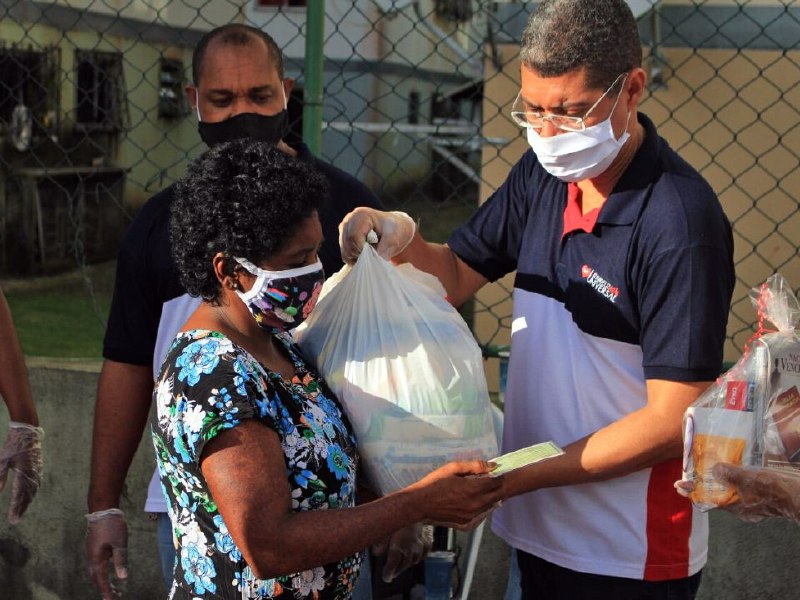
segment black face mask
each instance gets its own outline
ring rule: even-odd
[[[250,138],[276,145],[288,132],[288,111],[284,109],[276,114],[268,116],[255,113],[242,113],[222,121],[211,123],[202,121],[198,122],[198,130],[201,138],[209,147],[237,139]]]

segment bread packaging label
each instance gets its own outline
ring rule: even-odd
[[[769,396],[764,424],[765,428],[764,437],[763,466],[774,468],[800,470],[800,343],[795,335],[790,339],[771,348],[771,371]]]

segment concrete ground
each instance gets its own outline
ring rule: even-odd
[[[505,593],[509,568],[510,554],[511,550],[507,544],[491,532],[490,523],[487,522],[484,531],[474,575],[468,596],[461,596],[466,600],[502,600]]]

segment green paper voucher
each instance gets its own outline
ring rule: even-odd
[[[563,450],[550,441],[548,441],[513,451],[493,459],[489,462],[493,462],[498,465],[491,473],[492,476],[499,476],[514,470],[540,461],[549,458],[563,454]]]

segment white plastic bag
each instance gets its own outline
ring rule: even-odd
[[[715,464],[722,462],[748,467],[778,469],[800,474],[800,337],[797,329],[800,313],[797,298],[781,274],[774,274],[761,287],[751,290],[751,300],[758,313],[759,327],[738,362],[705,391],[687,410],[684,417],[684,451],[683,482],[688,483],[689,497],[701,511],[742,501],[735,489],[713,475],[712,470]],[[771,332],[764,327],[768,320],[778,329]]]
[[[380,257],[368,243],[353,267],[346,266],[326,281],[314,312],[293,334],[305,354],[316,366],[341,401],[357,435],[362,464],[372,485],[383,494],[409,485],[450,460],[480,457],[487,459],[498,454],[480,349],[463,319],[445,299],[445,292],[438,279],[407,265],[397,267]]]

